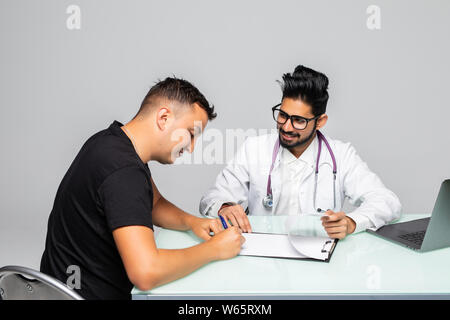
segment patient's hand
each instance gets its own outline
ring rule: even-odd
[[[192,216],[189,222],[189,226],[192,231],[200,238],[204,239],[205,240],[209,240],[211,237],[210,233],[212,232],[216,234],[223,230],[223,227],[221,223],[220,219],[216,219],[202,218]]]

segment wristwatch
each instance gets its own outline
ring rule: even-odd
[[[226,202],[222,204],[222,206],[226,205],[227,206],[233,206],[238,204],[234,202]]]
[[[229,206],[233,206],[238,204],[234,202],[226,202],[222,204],[218,211],[218,213],[224,208]]]

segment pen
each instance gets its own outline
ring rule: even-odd
[[[225,229],[229,228],[228,227],[226,222],[224,218],[220,215],[219,216],[219,217],[221,221],[224,228]]]

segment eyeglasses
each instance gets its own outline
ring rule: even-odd
[[[280,109],[281,103],[272,108],[273,113],[273,117],[276,122],[281,125],[284,125],[290,118],[293,128],[294,128],[298,130],[302,130],[306,128],[310,120],[311,121],[316,119],[321,116],[320,115],[309,119],[296,115],[290,115]]]

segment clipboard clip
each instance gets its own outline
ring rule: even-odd
[[[333,243],[333,241],[329,240],[327,240],[324,244],[321,250],[321,253],[326,253],[330,252],[325,249],[325,248],[327,244]]]

